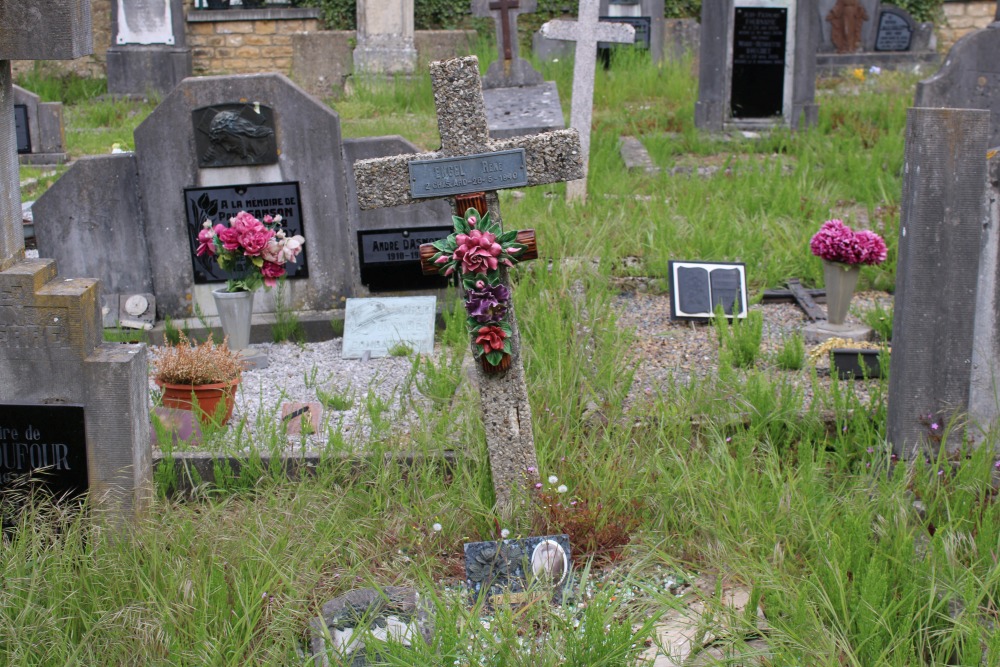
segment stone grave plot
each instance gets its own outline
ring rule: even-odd
[[[38,245],[43,255],[55,257],[71,276],[95,275],[105,287],[104,304],[110,314],[119,312],[122,299],[144,294],[154,304],[157,318],[215,317],[216,307],[211,293],[226,277],[210,262],[196,256],[197,234],[206,218],[217,223],[243,209],[258,215],[281,213],[288,226],[306,238],[304,252],[290,270],[286,293],[287,305],[301,314],[316,313],[316,322],[330,319],[322,313],[343,307],[343,299],[377,291],[419,294],[445,286],[443,279],[423,279],[415,253],[417,242],[440,238],[441,225],[451,219],[445,202],[415,202],[396,211],[360,211],[353,183],[353,160],[418,150],[398,135],[341,141],[338,114],[279,74],[191,78],[175,88],[135,131],[135,152],[79,159],[33,206]],[[254,311],[259,325],[277,309],[274,291],[255,293]]]
[[[494,19],[499,58],[491,64],[483,78],[482,85],[491,138],[503,138],[535,134],[565,127],[560,99],[555,83],[544,81],[542,75],[526,60],[520,57],[517,27],[517,15],[535,12],[537,0],[472,0],[472,11],[475,16]]]
[[[933,23],[917,23],[906,10],[878,0],[818,0],[818,19],[821,30],[816,64],[826,72],[854,66],[875,66],[891,68],[937,62],[939,58],[935,51],[936,42]]]

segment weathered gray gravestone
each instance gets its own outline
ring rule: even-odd
[[[992,149],[988,154],[988,175],[986,205],[983,223],[979,269],[979,279],[977,288],[968,410],[969,414],[969,427],[966,433],[970,441],[978,446],[986,442],[987,437],[996,438],[996,429],[1000,422],[1000,333],[997,329],[997,309],[1000,298],[1000,221],[1000,153]],[[994,441],[994,448],[1000,449],[1000,441]]]
[[[152,93],[165,95],[192,73],[192,52],[186,45],[183,0],[115,0],[112,9],[112,44],[107,50],[108,93],[115,95],[142,96]]]
[[[654,63],[658,63],[662,61],[664,54],[665,29],[664,8],[665,4],[664,0],[600,0],[600,16],[613,20],[630,23],[636,27],[635,44],[642,42],[643,46],[647,47]]]
[[[357,0],[357,45],[353,52],[355,73],[364,74],[412,73],[416,69],[417,53],[414,44],[414,0]]]
[[[151,459],[148,435],[148,401],[146,352],[144,346],[102,345],[97,282],[89,279],[58,279],[55,262],[49,259],[25,260],[20,210],[10,59],[73,59],[92,52],[90,8],[89,0],[43,0],[0,3],[0,402],[36,411],[39,407],[83,406],[87,471],[90,495],[98,504],[125,515],[145,505],[151,490]],[[44,443],[44,424],[34,423],[31,428],[3,434],[4,446],[29,451],[35,441],[38,453],[61,443]],[[45,461],[32,455],[3,461],[4,489],[8,477],[34,473]]]
[[[41,102],[39,96],[15,85],[14,89],[14,104],[23,108],[27,127],[27,137],[31,152],[20,152],[19,158],[22,163],[47,165],[65,163],[68,157],[65,151],[63,116],[63,106],[61,102]]]
[[[763,128],[780,124],[796,129],[813,125],[818,121],[818,108],[815,102],[816,52],[819,33],[819,22],[814,0],[705,0],[702,4],[699,68],[699,92],[695,110],[695,125],[700,129],[716,133],[728,128]]]
[[[586,177],[589,161],[589,154],[597,42],[620,43],[631,43],[635,36],[635,30],[630,24],[599,22],[599,0],[580,0],[577,21],[550,21],[542,26],[540,32],[544,37],[576,42],[571,113],[571,126],[579,131],[584,169],[584,178],[567,183],[566,200],[584,200],[586,196]]]
[[[985,29],[973,32],[963,37],[951,48],[941,69],[934,76],[917,83],[914,106],[919,107],[985,109],[991,112],[989,146],[1000,146],[1000,59],[996,58],[1000,50],[1000,14],[998,19]]]
[[[982,110],[913,108],[908,111],[903,189],[889,387],[887,436],[897,457],[910,459],[923,447],[938,448],[941,431],[951,418],[966,412],[970,391],[979,262],[986,201],[986,154],[990,115]],[[962,440],[958,431],[947,444],[956,449]],[[993,317],[992,307],[986,314]]]
[[[354,166],[361,209],[397,206],[413,201],[410,185],[410,163],[523,148],[527,186],[581,178],[582,172],[581,149],[576,131],[571,129],[509,139],[490,140],[477,60],[474,56],[431,63],[430,68],[442,148],[439,152],[358,161]],[[503,507],[522,502],[538,478],[530,411],[523,371],[519,331],[512,307],[509,314],[513,347],[510,369],[504,374],[478,373],[481,406],[498,506]],[[494,190],[485,194],[491,218],[501,223],[498,197]],[[460,192],[472,193],[479,188],[464,188]],[[506,273],[502,271],[503,281],[507,282]],[[510,186],[495,184],[497,189]]]

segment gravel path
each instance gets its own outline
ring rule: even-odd
[[[260,345],[269,353],[270,364],[266,369],[245,371],[233,419],[246,418],[250,434],[270,430],[280,421],[281,405],[290,402],[317,402],[317,391],[351,399],[351,405],[341,410],[324,409],[320,432],[309,437],[309,448],[324,446],[328,426],[339,426],[345,441],[361,447],[372,436],[371,425],[373,413],[398,434],[416,426],[421,411],[432,409],[432,404],[413,387],[413,359],[409,357],[387,357],[365,361],[341,359],[341,339],[316,343]],[[666,387],[671,378],[682,383],[716,375],[718,355],[715,331],[710,324],[671,321],[669,296],[643,291],[644,283],[634,281],[624,286],[615,300],[620,325],[635,331],[634,350],[638,364],[629,404],[635,406]],[[772,360],[786,337],[801,329],[809,322],[795,305],[782,303],[752,306],[764,314],[764,332],[760,368],[785,375],[811,399],[811,378],[808,370],[786,371],[778,369]],[[856,293],[848,321],[858,321],[853,313],[871,309],[876,302],[886,308],[892,306],[892,295],[876,292]],[[819,385],[826,388],[831,382],[827,369],[818,364]],[[855,391],[866,400],[869,382],[854,381]],[[302,448],[301,435],[290,439],[290,447]]]

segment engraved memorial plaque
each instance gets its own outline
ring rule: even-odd
[[[225,282],[230,274],[220,268],[213,257],[205,255],[199,257],[196,253],[199,244],[197,238],[205,220],[210,220],[214,224],[229,225],[229,219],[243,209],[262,221],[265,215],[282,216],[281,227],[288,236],[301,235],[307,239],[296,261],[285,263],[287,279],[308,278],[307,254],[309,246],[302,217],[298,182],[279,183],[252,184],[198,188],[185,188],[184,193],[186,214],[195,284],[201,284]]]
[[[714,317],[714,308],[721,304],[727,317],[746,317],[747,291],[745,273],[745,265],[737,263],[689,262],[671,260],[668,265],[671,291],[671,319],[705,320]]]
[[[890,11],[883,10],[879,19],[875,47],[875,51],[906,51],[910,50],[913,32],[908,22],[902,17]]]
[[[528,184],[525,160],[525,149],[517,149],[459,157],[428,160],[416,160],[408,162],[412,198],[440,197],[524,186]]]
[[[474,602],[482,597],[488,608],[504,602],[515,605],[530,601],[541,587],[551,590],[554,602],[561,603],[563,587],[571,575],[571,550],[568,534],[468,543],[464,544],[466,585]]]
[[[87,491],[88,485],[86,439],[84,409],[83,405],[49,405],[0,403],[0,493],[27,489],[26,484],[36,486],[57,497],[76,497]]]
[[[436,313],[436,297],[432,296],[414,297],[391,297],[346,299],[342,359],[361,359],[367,351],[371,357],[387,356],[393,347],[402,343],[410,346],[416,353],[433,354],[434,328]]]
[[[768,118],[782,115],[783,111],[788,22],[788,8],[752,7],[735,7],[732,49],[732,71],[730,111],[733,118]]]
[[[396,290],[433,289],[447,287],[448,279],[441,276],[424,276],[421,270],[419,248],[421,244],[434,242],[448,236],[454,231],[451,225],[445,226],[408,229],[386,229],[357,231],[361,282],[374,292]]]
[[[17,154],[26,154],[31,153],[32,149],[29,128],[29,122],[27,106],[22,104],[14,105],[14,114]]]
[[[209,168],[274,164],[278,161],[277,144],[273,111],[269,107],[251,103],[237,103],[198,108],[192,111],[196,151],[200,168]]]

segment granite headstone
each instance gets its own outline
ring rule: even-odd
[[[192,52],[186,45],[183,0],[114,0],[112,15],[112,43],[106,53],[108,92],[113,95],[144,96],[152,93],[164,95],[192,73]]]
[[[61,102],[41,102],[39,96],[15,85],[14,92],[15,114],[20,114],[24,135],[18,133],[18,150],[20,162],[24,164],[44,165],[61,164],[67,161],[68,157],[65,148],[63,116],[63,106]],[[17,125],[17,115],[15,119]]]

